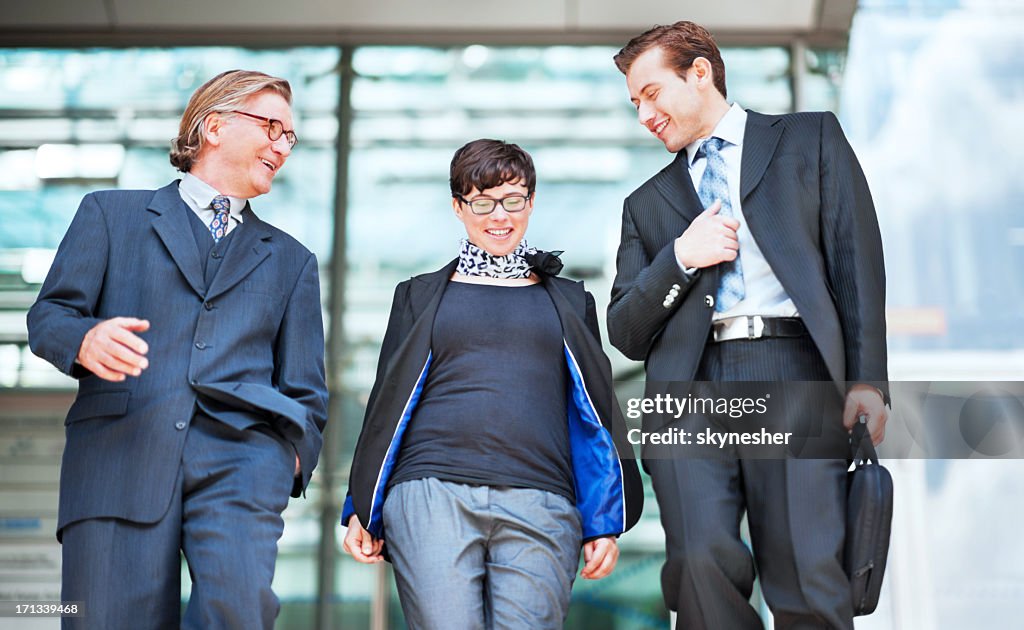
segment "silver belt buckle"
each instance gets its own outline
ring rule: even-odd
[[[766,327],[764,317],[759,316],[738,316],[714,322],[712,326],[713,334],[713,341],[718,342],[739,339],[753,340],[764,336]]]
[[[747,339],[751,340],[759,338],[763,336],[765,327],[765,323],[763,317],[759,316],[747,316]]]

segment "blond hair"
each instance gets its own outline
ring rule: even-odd
[[[290,105],[292,96],[290,85],[286,80],[255,71],[231,70],[222,73],[209,80],[193,93],[182,116],[179,127],[179,133],[171,142],[170,163],[181,172],[189,172],[205,144],[203,129],[206,117],[215,112],[229,112],[240,107],[249,97],[267,90],[280,94]]]

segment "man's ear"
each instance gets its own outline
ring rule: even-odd
[[[212,112],[206,116],[202,124],[202,133],[207,144],[217,147],[220,143],[220,136],[226,121],[224,115],[219,112]]]
[[[699,86],[703,86],[708,85],[713,86],[713,70],[709,60],[704,57],[697,57],[693,62],[690,69],[691,75],[696,81]]]

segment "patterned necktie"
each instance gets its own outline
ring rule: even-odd
[[[724,142],[721,138],[713,137],[705,141],[698,151],[697,157],[703,154],[706,158],[706,166],[698,188],[698,195],[705,208],[710,207],[716,199],[721,200],[720,217],[733,217],[727,177],[726,165],[720,151]],[[724,312],[736,305],[746,295],[739,252],[737,256],[734,260],[720,263],[721,269],[720,283],[717,292],[715,307],[717,312]]]
[[[210,225],[210,232],[216,244],[227,234],[230,205],[229,199],[225,196],[217,195],[211,202],[210,207],[214,210],[215,214],[214,218]]]

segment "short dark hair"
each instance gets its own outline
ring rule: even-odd
[[[711,63],[714,85],[724,98],[727,96],[725,68],[720,51],[711,35],[704,27],[689,21],[680,21],[670,25],[658,25],[630,40],[613,58],[617,68],[626,75],[634,61],[643,53],[656,46],[664,51],[667,63],[684,81],[686,73],[698,57],[704,57]]]
[[[450,185],[451,193],[454,198],[460,198],[475,188],[480,191],[495,187],[507,182],[518,182],[526,186],[530,197],[534,194],[536,182],[536,173],[531,156],[518,145],[499,140],[487,139],[478,139],[465,144],[454,153],[450,168]]]

